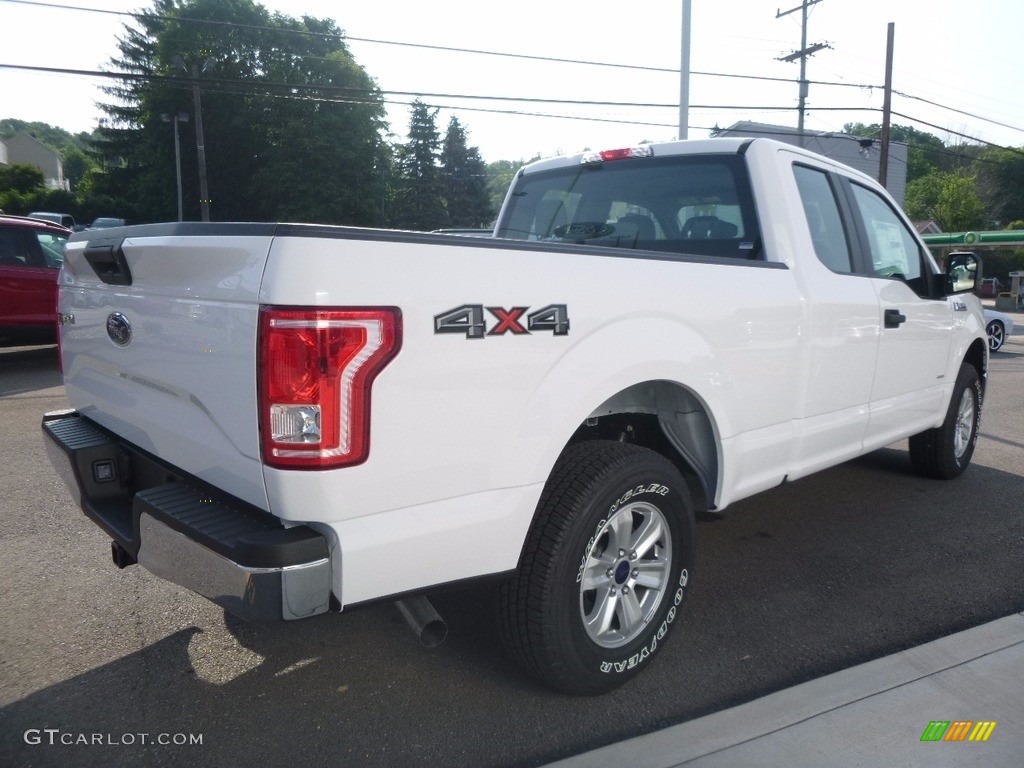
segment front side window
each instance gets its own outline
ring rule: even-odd
[[[867,237],[871,272],[874,276],[895,278],[906,282],[919,293],[923,293],[923,266],[922,255],[917,241],[894,210],[876,193],[857,184],[852,184],[853,196],[864,223]]]

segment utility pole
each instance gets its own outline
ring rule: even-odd
[[[183,221],[182,175],[181,173],[180,144],[178,126],[180,122],[188,122],[189,118],[188,114],[183,112],[179,112],[170,117],[167,113],[161,114],[161,119],[165,122],[173,122],[175,155],[175,159],[177,190],[177,221]]]
[[[688,138],[689,88],[690,70],[691,10],[692,0],[683,0],[682,13],[680,87],[679,127],[678,140],[684,140]]]
[[[879,165],[879,182],[884,188],[887,184],[887,176],[890,141],[891,113],[892,78],[894,46],[894,22],[889,22],[887,30],[887,43],[883,111]]]
[[[195,123],[200,191],[201,220],[205,222],[210,221],[210,201],[207,180],[207,173],[199,80],[199,75],[205,72],[214,60],[208,57],[203,63],[201,68],[193,63],[189,69],[181,57],[176,55],[173,60],[183,71],[191,77],[194,101]]]
[[[801,49],[779,59],[786,62],[800,60],[798,120],[798,140],[801,147],[805,145],[805,132],[804,125],[806,100],[808,95],[809,87],[806,76],[806,59],[815,52],[829,47],[828,43],[816,43],[808,47],[807,34],[808,8],[823,0],[803,0],[802,5],[784,12],[777,10],[777,19],[800,10],[802,15],[801,32]]]

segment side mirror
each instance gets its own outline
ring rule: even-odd
[[[946,278],[946,294],[949,295],[973,291],[976,287],[981,269],[980,259],[973,253],[950,253],[947,267]]]

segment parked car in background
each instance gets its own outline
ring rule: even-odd
[[[995,277],[990,277],[982,279],[978,291],[978,295],[984,298],[991,298],[997,296],[1002,289],[1001,281]]]
[[[48,221],[24,217],[0,216],[0,346],[55,343],[57,335],[57,277],[64,258],[64,246],[71,234],[71,230]]]
[[[68,213],[48,212],[37,212],[28,213],[29,218],[47,221],[51,222],[75,231],[83,228],[78,225],[72,215]]]
[[[991,352],[999,351],[1005,342],[1006,337],[1013,333],[1014,322],[1012,316],[1001,312],[985,308],[984,315],[989,343],[989,348]]]
[[[89,227],[89,229],[100,229],[118,227],[126,225],[126,220],[122,218],[102,217],[95,219]]]

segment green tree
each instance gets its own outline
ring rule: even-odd
[[[908,184],[904,204],[904,208],[909,218],[921,220],[930,219],[936,222],[944,231],[951,232],[965,231],[985,227],[985,211],[978,192],[975,178],[964,173],[935,171]]]
[[[0,192],[9,191],[16,191],[20,193],[32,192],[45,188],[45,177],[41,170],[33,165],[23,164],[13,164],[11,165],[0,165]]]
[[[89,134],[81,134],[73,135],[64,129],[41,122],[20,120],[12,118],[0,119],[0,138],[7,139],[22,133],[27,133],[48,146],[60,152],[72,146],[85,150],[89,147]]]
[[[385,125],[382,97],[371,78],[348,52],[334,23],[305,17],[301,22],[276,16],[276,22],[283,27],[278,44],[272,44],[262,66],[271,81],[301,84],[302,99],[289,98],[276,105],[277,118],[266,125],[261,138],[266,159],[255,178],[255,194],[271,204],[264,207],[267,216],[283,219],[369,226],[380,222],[380,202],[386,177],[380,172],[391,152],[381,137]],[[296,38],[303,42],[304,52],[300,57],[293,51]],[[285,55],[273,52],[288,50],[289,43],[293,49]]]
[[[536,156],[530,160],[520,160],[516,161],[504,160],[494,161],[487,164],[488,191],[492,208],[495,212],[499,212],[508,191],[516,174],[521,167],[540,158]]]
[[[908,144],[908,159],[907,184],[934,171],[949,168],[949,152],[940,138],[909,126],[894,125],[890,127],[890,140]],[[858,137],[878,139],[881,135],[881,124],[866,125],[862,123],[847,123],[843,129],[844,133]]]
[[[445,200],[450,226],[473,228],[490,226],[494,213],[488,193],[486,167],[477,148],[468,146],[467,132],[456,117],[451,116],[441,149],[440,160],[442,179],[442,193]]]
[[[990,221],[1004,223],[1024,219],[1024,149],[990,148],[981,153],[974,166],[977,174],[983,202]]]
[[[44,175],[41,170],[34,166],[25,164],[13,164],[11,165],[0,165],[0,210],[12,215],[22,215],[33,210],[38,210],[36,203],[46,192]]]
[[[432,230],[445,227],[449,222],[448,213],[445,206],[439,165],[440,138],[436,123],[437,110],[432,110],[417,99],[412,105],[408,141],[398,149],[398,163],[399,177],[396,189],[396,210],[393,217],[394,224],[402,229],[423,230]]]
[[[219,220],[289,219],[365,225],[379,222],[379,163],[387,150],[380,137],[385,122],[382,95],[348,50],[334,21],[273,15],[252,0],[155,0],[153,8],[140,14],[122,37],[112,68],[126,77],[106,90],[113,99],[102,107],[109,118],[101,130],[102,173],[92,180],[97,194],[124,195],[137,203],[140,217],[149,221],[176,217],[176,182],[172,123],[163,118],[183,111],[191,117],[181,128],[181,160],[186,218],[198,218],[200,209],[193,84],[200,90],[211,218]]]
[[[64,176],[69,183],[71,191],[77,193],[78,187],[86,176],[96,165],[94,160],[76,144],[70,144],[63,149],[61,153]]]

